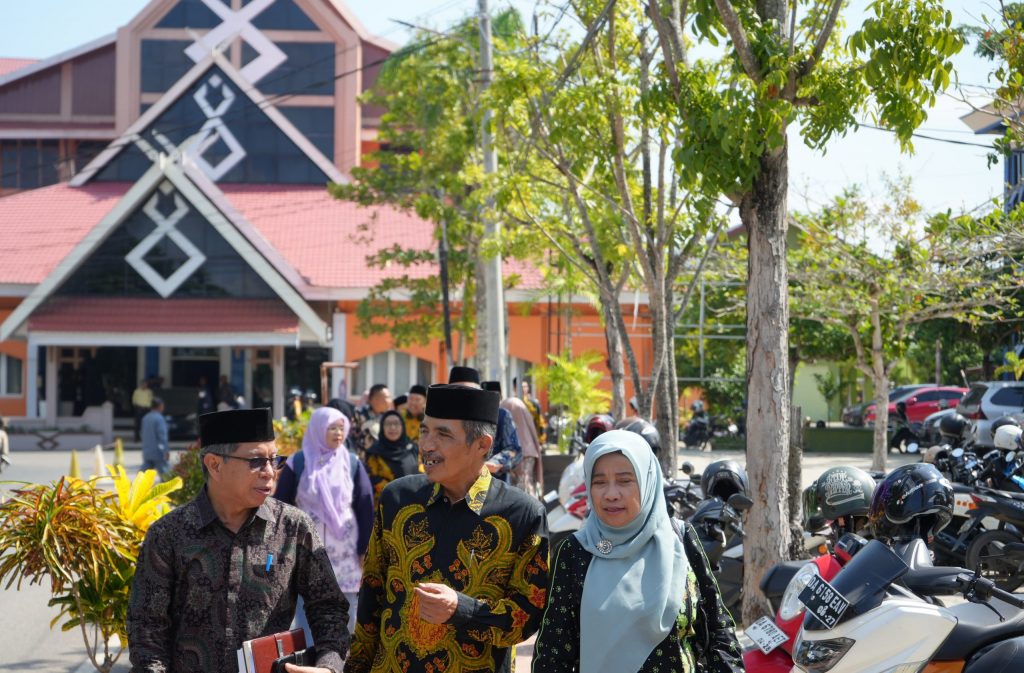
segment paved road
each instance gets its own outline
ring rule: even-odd
[[[79,670],[85,660],[84,648],[80,631],[61,632],[58,628],[50,629],[49,622],[57,614],[55,609],[48,607],[49,591],[47,586],[26,586],[0,589],[0,649],[0,671],[32,671],[40,673],[72,673]],[[70,452],[25,451],[13,453],[14,465],[0,475],[0,479],[38,483],[52,481],[66,472],[70,464]],[[857,454],[809,454],[805,457],[803,475],[806,486],[828,467],[845,464],[866,468],[870,465],[870,457]],[[680,451],[680,459],[691,461],[699,473],[709,463],[715,460],[730,458],[744,461],[742,451],[716,451],[708,454],[695,451]],[[517,671],[528,671],[533,639],[517,647]],[[125,458],[129,472],[138,470],[141,464],[140,451],[125,450]],[[80,452],[79,459],[83,476],[94,472],[91,452]],[[890,467],[914,461],[916,457],[891,455]],[[0,499],[10,493],[11,484],[0,484]],[[106,460],[112,461],[112,452],[107,451]],[[126,671],[128,667],[119,665],[117,671]],[[89,667],[83,667],[79,673],[87,673]]]

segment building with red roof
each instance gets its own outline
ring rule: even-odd
[[[334,370],[330,394],[356,396],[375,382],[384,382],[398,395],[414,384],[443,380],[451,359],[440,340],[398,349],[388,336],[361,336],[355,309],[377,283],[399,273],[427,277],[439,273],[430,265],[400,270],[368,265],[366,258],[393,245],[430,251],[437,247],[434,224],[392,207],[365,207],[332,198],[324,185],[348,182],[351,170],[374,148],[381,111],[357,102],[395,45],[369,34],[340,0],[153,0],[128,24],[107,37],[45,60],[0,58],[0,414],[57,426],[105,403],[115,417],[131,418],[131,393],[141,378],[156,382],[172,411],[194,413],[201,379],[211,386],[223,376],[251,406],[270,406],[281,416],[289,388],[318,389],[322,361],[356,363],[355,369]],[[604,336],[596,312],[581,300],[570,325],[543,295],[543,278],[534,266],[510,258],[504,270],[516,283],[508,293],[509,377],[521,377],[548,352],[604,350]],[[651,358],[643,311],[631,319],[641,365],[647,369]]]

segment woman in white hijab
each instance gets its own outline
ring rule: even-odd
[[[744,669],[732,619],[723,604],[715,581],[696,535],[688,525],[682,534],[669,517],[663,492],[661,467],[646,441],[639,434],[615,429],[600,436],[587,448],[584,469],[591,509],[584,526],[555,550],[548,601],[535,648],[532,673],[690,673],[698,670],[719,673],[738,673]]]

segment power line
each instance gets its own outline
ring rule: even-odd
[[[991,150],[996,149],[994,146],[951,139],[942,138],[928,135],[917,132],[910,133],[914,137],[933,141],[956,145],[982,148]],[[895,134],[895,131],[891,129],[861,122],[857,124],[859,126],[871,129]]]

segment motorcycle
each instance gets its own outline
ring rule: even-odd
[[[902,556],[879,541],[866,542],[831,583],[813,579],[800,595],[808,609],[792,651],[796,668],[807,673],[879,673],[905,671],[981,673],[1012,670],[1019,664],[1019,651],[1024,644],[1024,600],[996,587],[992,581],[962,568],[931,567],[925,542],[915,539]],[[961,594],[968,602],[951,608],[925,599],[932,596]]]
[[[711,423],[711,419],[706,411],[701,410],[695,411],[691,420],[686,427],[685,431],[682,438],[684,445],[689,449],[698,449],[702,451],[711,451],[711,441],[713,436]]]
[[[739,608],[743,581],[743,543],[744,531],[740,512],[748,511],[754,502],[745,495],[737,493],[731,496],[726,503],[716,498],[703,501],[697,508],[689,520],[697,534],[709,563],[715,575],[725,607],[733,613]]]

